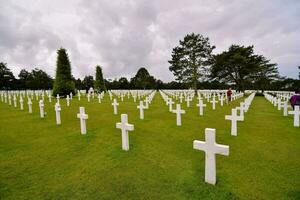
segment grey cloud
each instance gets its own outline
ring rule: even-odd
[[[296,78],[297,71],[296,66],[300,64],[300,38],[299,14],[300,5],[299,1],[254,1],[250,0],[244,1],[191,0],[185,1],[174,1],[170,0],[160,1],[133,0],[129,1],[119,0],[110,1],[106,0],[97,1],[71,0],[60,1],[56,0],[46,0],[39,2],[31,0],[26,1],[17,0],[5,2],[1,0],[0,5],[2,9],[0,15],[0,61],[6,61],[15,74],[23,67],[30,69],[37,66],[42,68],[53,76],[55,72],[56,50],[60,47],[67,48],[72,64],[74,77],[82,77],[89,74],[94,75],[95,67],[98,64],[102,65],[105,77],[110,78],[125,76],[130,77],[134,75],[139,67],[144,66],[155,76],[166,81],[173,80],[173,76],[168,69],[168,62],[172,49],[187,33],[192,32],[200,33],[210,38],[212,44],[217,46],[215,53],[226,50],[230,44],[254,45],[257,53],[263,54],[273,61],[278,63],[280,71],[283,75]]]

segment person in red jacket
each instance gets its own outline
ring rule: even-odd
[[[227,92],[227,98],[228,102],[231,102],[232,100],[232,92],[230,87]]]

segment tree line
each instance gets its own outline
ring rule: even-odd
[[[251,89],[274,90],[292,90],[300,86],[300,80],[282,77],[278,74],[277,64],[272,62],[265,57],[254,52],[254,46],[231,45],[229,49],[217,54],[212,53],[216,46],[211,45],[208,37],[193,33],[187,35],[180,41],[178,46],[174,47],[169,62],[169,69],[177,80],[166,83],[152,76],[145,67],[141,67],[137,72],[134,77],[128,79],[124,77],[112,80],[103,78],[102,66],[97,65],[95,68],[95,79],[92,75],[86,76],[82,79],[73,77],[71,71],[71,64],[66,49],[61,48],[57,50],[56,73],[55,80],[43,70],[36,68],[31,71],[22,69],[16,78],[9,68],[6,63],[0,62],[0,89],[4,90],[37,89],[53,89],[53,95],[59,94],[65,95],[75,91],[75,89],[86,90],[92,87],[99,91],[104,91],[108,89],[186,89],[190,88],[197,89],[224,89],[231,87],[238,90]]]

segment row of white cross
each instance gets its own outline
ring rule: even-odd
[[[201,141],[193,140],[193,148],[195,149],[204,151],[206,155],[205,158],[205,181],[211,184],[216,184],[216,154],[229,155],[229,146],[217,144],[215,140],[216,129],[207,128],[205,131],[205,142]],[[237,132],[236,127],[236,123],[243,115],[243,113],[247,111],[253,99],[255,94],[252,94],[241,103],[239,108],[233,108],[231,116],[226,116],[225,118],[232,121],[232,127],[231,134],[235,136]],[[122,137],[122,149],[128,152],[129,148],[129,137],[128,132],[134,130],[134,125],[128,123],[128,114],[121,114],[121,122],[116,123],[116,128],[121,129]],[[181,109],[180,104],[176,104],[176,110],[170,109],[170,103],[172,106],[172,99],[167,96],[164,92],[160,91],[160,93],[169,106],[170,111],[176,114],[176,121],[178,126],[182,125],[181,124],[181,114],[185,114],[185,111]],[[81,132],[83,135],[87,133],[86,128],[86,121],[89,117],[85,112],[85,108],[80,106],[77,116],[80,120]],[[153,98],[156,92],[152,92],[146,96],[145,101],[146,105],[144,105],[144,101],[140,101],[140,103],[137,107],[140,111],[140,119],[144,119],[144,109],[147,109]],[[59,96],[57,96],[57,101],[55,105],[56,117],[56,123],[61,125],[60,113],[61,109],[59,100]],[[198,97],[199,114],[203,116],[203,108],[205,105],[200,95]],[[44,103],[41,99],[39,102],[41,119],[45,116],[44,110]],[[112,104],[114,108],[114,114],[117,114],[117,108],[118,104],[115,98]],[[189,93],[185,96],[188,102],[193,98],[193,93]],[[209,98],[207,94],[202,94],[205,98]],[[237,110],[240,109],[240,116],[237,115]]]
[[[292,110],[288,111],[289,106],[287,100],[290,99],[286,97],[290,97],[286,94],[285,95],[281,94],[278,94],[275,96],[272,95],[267,92],[265,92],[264,95],[266,99],[276,107],[279,112],[283,107],[283,116],[288,116],[288,114],[293,115],[293,126],[295,127],[299,127],[300,125],[300,121],[299,123],[300,117],[300,110],[299,106],[294,106],[294,110]]]

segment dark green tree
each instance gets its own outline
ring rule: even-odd
[[[149,72],[144,68],[140,68],[137,73],[131,80],[131,84],[132,84],[134,88],[139,89],[154,89],[156,85],[155,80],[155,78],[149,74]]]
[[[87,91],[92,87],[94,86],[94,80],[93,76],[85,76],[82,82],[82,84],[85,90]]]
[[[56,71],[56,75],[54,84],[53,89],[53,95],[55,96],[58,94],[62,96],[65,96],[71,92],[74,94],[75,92],[75,84],[72,79],[71,70],[71,65],[69,60],[68,55],[65,49],[61,48],[57,50],[57,54],[58,54],[56,65],[57,65]]]
[[[191,85],[195,89],[197,89],[197,84],[198,80],[206,75],[207,67],[210,63],[212,56],[212,52],[215,47],[209,43],[209,38],[198,34],[193,33],[185,36],[183,41],[179,40],[179,46],[173,48],[172,55],[172,60],[168,61],[170,65],[169,69],[174,75],[179,82],[187,83]]]
[[[106,91],[106,88],[105,83],[103,77],[102,68],[100,66],[96,66],[96,79],[94,85],[95,90],[99,91],[97,92]]]
[[[275,78],[278,74],[276,64],[269,63],[269,59],[268,61],[264,56],[254,54],[253,46],[248,46],[248,47],[236,45],[232,45],[227,52],[225,51],[215,56],[212,64],[210,77],[214,80],[217,80],[229,84],[236,84],[236,89],[244,91],[246,84],[249,86],[249,82],[255,84],[256,81],[260,86],[265,85]]]
[[[129,82],[126,77],[121,77],[118,82],[120,83],[118,85],[120,86],[117,88],[122,89],[130,89]]]
[[[0,89],[14,89],[14,86],[15,78],[13,74],[7,66],[6,63],[2,63],[1,61],[0,66]]]
[[[26,69],[22,69],[19,74],[18,76],[19,78],[20,89],[32,89],[32,74],[28,71]]]
[[[48,89],[52,88],[53,84],[53,79],[44,71],[36,68],[34,69],[33,69],[31,73],[32,75],[32,84],[34,88],[32,89]]]

